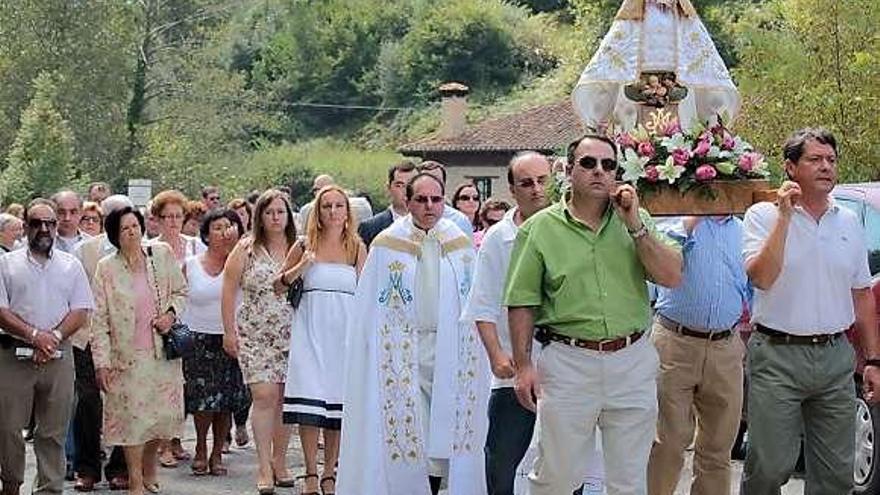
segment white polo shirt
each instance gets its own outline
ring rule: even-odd
[[[828,209],[818,222],[800,206],[795,207],[786,237],[783,266],[779,276],[769,290],[755,289],[752,322],[795,335],[807,335],[839,332],[848,328],[855,320],[851,289],[869,288],[871,284],[864,230],[856,214],[832,200]],[[753,205],[745,214],[743,252],[746,262],[758,254],[778,218],[778,210],[774,204],[766,202]]]
[[[54,248],[49,259],[44,266],[31,256],[29,249],[22,249],[0,256],[0,308],[7,308],[34,327],[42,331],[53,330],[70,311],[79,309],[92,310],[94,306],[92,292],[84,270],[78,259],[72,255]]]
[[[512,352],[507,309],[502,303],[503,293],[509,264],[518,229],[513,218],[519,208],[511,208],[498,223],[489,228],[485,235],[476,259],[473,281],[469,298],[462,313],[462,320],[468,322],[480,321],[494,323],[502,349],[508,354]],[[513,379],[498,379],[493,373],[490,388],[495,389],[515,386]],[[532,358],[535,359],[540,349],[540,345],[533,345]]]

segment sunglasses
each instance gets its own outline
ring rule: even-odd
[[[429,203],[434,204],[443,203],[444,201],[443,196],[424,196],[421,195],[412,197],[414,202],[421,204],[427,204]]]
[[[463,201],[469,201],[467,200],[474,201],[479,201],[479,195],[471,195],[463,194],[458,196],[458,200]]]
[[[28,226],[30,229],[37,230],[42,229],[40,228],[45,227],[48,229],[53,229],[57,227],[57,220],[51,219],[38,219],[34,218],[28,220]]]
[[[608,173],[617,169],[617,161],[613,159],[602,159],[600,160],[595,157],[589,156],[582,156],[577,162],[582,168],[589,170],[595,169],[597,165],[601,165],[602,169]]]

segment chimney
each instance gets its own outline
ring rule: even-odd
[[[466,123],[467,103],[466,97],[469,92],[468,86],[457,82],[449,82],[442,84],[439,88],[441,99],[442,121],[440,132],[440,138],[454,138],[464,133],[467,125]]]

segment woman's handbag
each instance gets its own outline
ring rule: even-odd
[[[304,282],[302,276],[299,276],[292,282],[288,288],[287,295],[287,300],[294,310],[298,309],[298,307],[301,301],[304,289]]]
[[[172,360],[192,357],[194,353],[195,343],[193,333],[186,324],[176,320],[167,333],[161,335],[163,343],[163,348],[166,360]],[[157,278],[158,273],[155,266],[153,258],[152,247],[148,245],[147,250],[152,270],[157,302],[157,308],[161,307],[159,290]]]

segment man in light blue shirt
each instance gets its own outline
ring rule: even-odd
[[[686,448],[696,436],[692,493],[730,493],[730,453],[738,431],[742,406],[744,344],[732,330],[740,320],[751,299],[751,290],[742,260],[743,221],[733,216],[715,217],[685,217],[678,228],[666,233],[683,245],[683,273],[681,285],[673,290],[658,286],[653,337],[661,362],[657,383],[659,411],[656,436],[648,467],[648,495],[672,495],[678,482]]]

